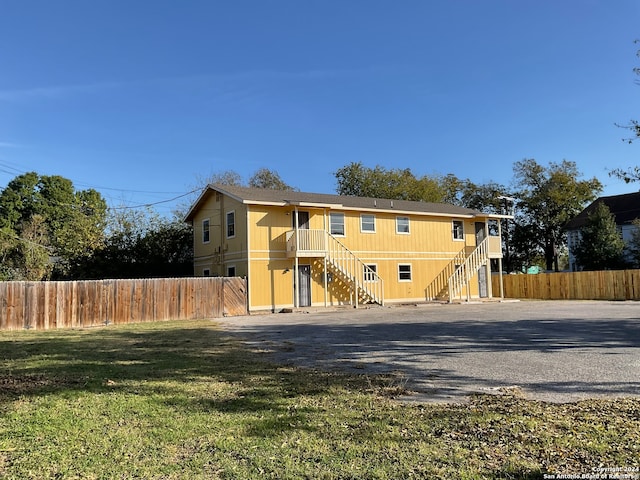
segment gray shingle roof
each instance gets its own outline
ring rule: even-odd
[[[593,212],[598,203],[604,203],[615,216],[616,224],[619,225],[629,224],[635,219],[640,217],[640,192],[611,196],[601,197],[597,199],[586,208],[578,215],[568,222],[565,228],[568,230],[580,229],[585,225],[588,215]]]
[[[349,210],[374,210],[457,216],[484,216],[481,212],[471,209],[447,204],[362,197],[292,191],[283,191],[212,184],[209,188],[231,196],[245,203],[261,203],[310,205],[330,205]]]

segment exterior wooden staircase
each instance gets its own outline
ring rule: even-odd
[[[489,238],[485,238],[472,252],[458,268],[454,272],[450,277],[448,281],[448,299],[450,303],[456,296],[463,294],[462,291],[466,286],[467,300],[470,301],[470,290],[469,285],[472,278],[477,274],[480,267],[486,264],[489,260]]]
[[[353,287],[352,294],[352,302],[356,307],[360,303],[372,303],[384,305],[383,290],[383,281],[376,272],[369,267],[337,239],[331,234],[327,233],[327,253],[326,257],[328,266],[338,275],[344,280],[350,283]]]
[[[287,252],[289,256],[310,257],[323,257],[327,264],[327,268],[334,276],[334,281],[341,281],[350,286],[351,296],[351,303],[356,307],[360,304],[384,304],[384,286],[382,278],[334,236],[323,230],[300,229],[287,232],[286,240],[287,244]]]
[[[427,300],[438,301],[447,301],[449,294],[449,280],[459,266],[463,264],[467,257],[467,249],[466,247],[457,253],[453,260],[446,266],[426,289],[426,294]]]
[[[427,288],[427,296],[434,300],[444,300],[451,302],[454,298],[459,296],[462,300],[462,294],[466,286],[466,300],[470,301],[470,282],[478,273],[479,268],[487,264],[491,257],[489,254],[489,238],[487,237],[474,249],[469,253],[463,248]]]

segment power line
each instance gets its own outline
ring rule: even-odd
[[[74,182],[70,179],[74,185],[82,186],[98,190],[104,190],[117,191],[127,193],[146,193],[155,195],[180,193],[181,192],[169,191],[166,192],[158,191],[132,190],[92,185],[81,182]],[[152,202],[142,203],[137,205],[114,207],[109,207],[110,209],[114,210],[137,209],[135,208],[149,207],[171,202],[192,194],[200,190],[199,188],[198,188],[171,198]],[[0,171],[11,175],[28,173],[25,171],[19,170],[13,167],[8,163],[0,161]],[[76,205],[59,204],[62,206],[65,205],[75,207]],[[4,191],[0,186],[0,192]]]
[[[0,229],[0,235],[5,235],[21,242],[33,245],[44,249],[50,252],[54,252],[53,248],[49,246],[40,244],[31,240],[26,239],[16,234],[15,232],[4,229]]]
[[[181,192],[175,191],[154,191],[140,190],[126,189],[111,187],[99,186],[82,182],[72,181],[74,180],[70,179],[74,185],[76,185],[95,189],[117,191],[127,193],[138,193],[161,194],[175,194]],[[20,174],[24,174],[28,173],[27,171],[18,169],[13,167],[5,161],[0,161],[0,172],[6,173],[12,175]]]
[[[154,206],[159,204],[171,202],[194,193],[200,191],[200,189],[195,189],[191,191],[175,197],[170,199],[161,201],[143,204],[131,206],[114,207],[110,207],[111,209],[116,210],[132,209],[137,208]]]

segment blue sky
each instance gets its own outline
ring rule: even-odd
[[[640,189],[608,177],[607,169],[639,165],[640,143],[629,145],[620,140],[628,133],[614,125],[640,118],[640,84],[632,69],[640,65],[634,40],[640,37],[640,3],[636,0],[365,0],[180,1],[62,0],[0,0],[0,188],[22,171],[64,175],[79,188],[95,187],[113,204],[134,205],[161,202],[186,192],[202,177],[231,168],[247,178],[258,168],[265,167],[278,171],[285,181],[305,191],[335,192],[335,170],[354,161],[391,168],[410,168],[417,174],[452,174],[478,182],[510,183],[513,163],[528,157],[543,163],[574,160],[586,177],[597,176],[606,186],[605,195]],[[156,206],[162,214],[171,211],[173,201]]]

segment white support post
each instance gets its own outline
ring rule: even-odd
[[[325,309],[328,305],[328,283],[327,262],[327,258],[326,253],[325,251],[324,260],[324,303]]]
[[[354,255],[352,259],[352,270],[351,275],[354,281],[354,298],[355,308],[358,308],[358,299],[359,295],[358,288],[358,284],[357,263]]]
[[[328,244],[327,227],[326,229],[327,212],[326,207],[323,211],[323,217],[324,235],[323,239],[324,255],[323,259],[324,261],[324,301],[325,309],[328,305],[328,275],[327,268]]]
[[[498,260],[499,266],[498,264],[499,274],[500,294],[500,298],[504,300],[504,294],[503,275],[503,271],[502,256],[501,254]],[[498,220],[498,228],[499,238],[502,239],[502,222]],[[508,250],[507,252],[507,256],[509,254]]]
[[[298,210],[296,205],[294,208],[294,234],[296,239],[295,246],[295,257],[294,280],[294,308],[298,308],[299,304],[299,293],[298,291],[299,287],[298,283],[299,267],[299,262],[298,253],[299,249],[298,220]]]
[[[467,298],[467,302],[470,302],[471,297],[470,294],[470,282],[471,278],[470,277],[468,265],[466,267],[465,265],[466,283],[466,288]]]
[[[502,262],[502,258],[499,258],[499,266],[500,294],[500,298],[504,300],[504,292],[503,279],[503,275],[502,268],[503,270]]]

